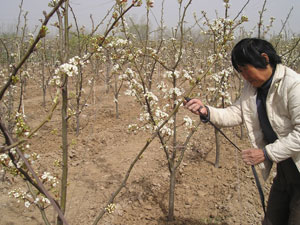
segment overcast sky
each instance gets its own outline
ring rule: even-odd
[[[291,8],[294,7],[288,23],[288,29],[294,33],[300,33],[300,28],[299,24],[300,18],[300,0],[268,0],[266,7],[267,10],[264,18],[265,24],[268,24],[270,17],[275,17],[273,32],[277,32],[279,31]],[[80,26],[85,25],[87,28],[91,26],[90,14],[92,14],[95,22],[96,23],[102,19],[108,10],[116,0],[70,0],[71,5],[75,11],[78,22]],[[211,19],[216,17],[216,10],[220,16],[224,16],[224,11],[223,0],[193,0],[191,7],[189,8],[187,21],[193,23],[193,13],[195,13],[199,19],[201,16],[201,11],[206,11]],[[2,2],[0,10],[0,32],[2,32],[16,24],[19,11],[19,5],[22,0],[0,0]],[[28,11],[28,23],[32,26],[40,24],[38,19],[43,18],[42,10],[46,10],[47,12],[51,11],[48,5],[49,0],[24,0],[23,9],[24,11]],[[247,7],[243,12],[244,15],[248,16],[249,20],[246,27],[248,29],[253,28],[257,23],[259,18],[258,11],[261,10],[264,0],[251,0]],[[166,25],[170,27],[175,26],[178,20],[178,0],[165,0],[165,7],[164,20]],[[230,10],[230,17],[233,19],[247,1],[248,0],[230,0],[231,7]],[[155,0],[151,15],[152,19],[152,25],[155,26],[154,15],[159,21],[160,17],[161,7],[162,0]],[[145,13],[145,7],[144,5],[140,8],[135,8],[129,13],[137,22],[141,22]],[[185,3],[189,0],[182,0]],[[55,19],[52,19],[52,24]]]

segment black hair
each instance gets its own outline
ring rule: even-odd
[[[281,56],[277,55],[276,51],[272,45],[272,44],[265,40],[256,38],[245,38],[238,42],[234,47],[231,53],[231,58],[233,67],[238,71],[240,72],[238,67],[240,66],[244,66],[248,64],[252,65],[256,68],[262,68],[262,69],[266,68],[269,63],[270,63],[271,67],[275,68],[277,64],[279,64],[282,62],[280,57]],[[260,54],[264,53],[268,55],[269,61],[265,60],[267,59]]]

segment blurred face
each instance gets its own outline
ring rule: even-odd
[[[239,66],[239,71],[240,73],[244,78],[246,80],[252,85],[257,88],[260,87],[271,77],[272,73],[272,68],[269,63],[267,66],[267,68],[256,68],[253,66],[248,64],[244,66]]]
[[[257,68],[249,64],[247,64],[244,66],[239,66],[238,68],[239,72],[244,78],[246,80],[253,86],[257,88],[260,87],[271,77],[273,70],[269,63],[268,63],[266,67],[267,68]],[[269,58],[267,54],[263,53],[260,55],[263,56],[265,58],[267,62],[269,62]]]

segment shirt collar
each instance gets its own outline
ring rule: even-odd
[[[267,91],[270,87],[271,86],[274,75],[276,68],[277,67],[273,68],[272,74],[270,78],[266,81],[265,82],[262,86],[257,89],[261,89],[263,91]]]

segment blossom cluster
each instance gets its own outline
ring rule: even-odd
[[[38,194],[34,197],[28,191],[24,191],[19,188],[11,191],[8,193],[10,197],[16,198],[18,203],[23,202],[24,202],[26,208],[30,207],[33,203],[33,205],[40,203],[38,204],[50,204],[50,202],[44,195],[40,193]],[[16,175],[17,173],[13,163],[12,162],[7,154],[3,153],[5,154],[0,154],[0,165],[2,165],[3,169],[9,172],[13,175]],[[57,187],[58,181],[56,177],[52,175],[48,172],[44,172],[40,177],[43,183],[47,183],[52,188],[53,188]],[[27,160],[33,165],[34,161],[40,158],[38,154],[34,153],[30,155],[25,153],[24,155]],[[10,153],[12,154],[16,157],[16,150],[11,148]],[[17,167],[21,167],[23,163],[24,162],[20,161],[16,163]],[[15,173],[12,172],[15,171]]]
[[[23,202],[24,202],[25,207],[28,208],[33,204],[37,204],[39,203],[46,204],[50,204],[50,203],[49,199],[42,195],[34,198],[29,192],[25,191],[24,191],[19,188],[20,189],[17,189],[13,190],[8,193],[10,197],[16,198],[18,203]]]
[[[84,67],[89,61],[85,59],[89,56],[87,55],[83,56],[85,57],[80,58],[79,56],[75,56],[75,57],[69,59],[68,63],[65,63],[61,65],[56,69],[55,70],[55,74],[50,81],[50,83],[60,86],[61,84],[62,76],[64,75],[68,75],[66,76],[70,77],[78,75],[79,69],[79,67]]]
[[[77,75],[78,73],[78,67],[75,65],[71,64],[71,62],[69,63],[65,63],[60,66],[60,67],[55,70],[55,74],[65,74],[69,76],[70,77],[74,75]]]
[[[28,136],[30,131],[30,127],[25,123],[25,118],[26,116],[24,114],[20,113],[17,112],[16,115],[16,122],[15,133],[16,133],[18,137],[23,137],[23,136],[27,137]]]
[[[17,168],[21,168],[25,166],[23,161],[24,160],[20,159],[15,162],[16,166],[16,168],[14,164],[7,153],[4,153],[0,154],[0,164],[3,168],[4,170],[8,171],[13,175],[18,175]],[[31,154],[24,152],[26,153],[23,153],[27,161],[32,165],[41,157],[36,153],[31,153]],[[15,159],[19,157],[18,156],[15,148],[11,148],[9,153],[13,155]],[[31,145],[27,144],[23,147],[21,146],[23,151],[27,150],[31,147],[29,146]]]
[[[171,111],[172,111],[175,103],[176,106],[179,102],[178,99],[184,95],[185,91],[183,87],[175,87],[171,85],[174,78],[175,79],[180,80],[184,82],[193,80],[194,73],[193,71],[183,70],[167,71],[162,75],[163,79],[157,85],[155,90],[150,91],[143,85],[139,79],[138,73],[134,71],[130,68],[127,68],[124,74],[120,75],[120,79],[125,81],[127,85],[127,89],[125,92],[126,95],[135,96],[138,101],[143,105],[142,110],[140,114],[138,119],[140,125],[134,124],[129,125],[128,130],[135,132],[139,130],[154,132],[164,123],[167,118],[169,119],[167,123],[160,129],[160,134],[164,137],[169,137],[173,135],[174,123],[175,122],[173,118],[168,118]],[[193,120],[186,116],[183,119],[183,123],[188,130],[194,126]]]
[[[138,81],[137,77],[138,77],[137,73],[130,68],[127,68],[124,74],[123,74],[118,77],[122,80],[126,81],[128,86],[127,90],[125,91],[125,95],[131,96],[135,96],[137,97],[141,94],[143,93],[144,88],[142,84]]]
[[[223,100],[226,105],[230,105],[232,104],[231,99],[231,97],[228,91],[231,86],[229,81],[230,77],[230,73],[231,75],[233,72],[232,66],[228,68],[223,70],[217,73],[214,73],[211,77],[215,84],[215,85],[216,86],[207,88],[208,91],[212,93],[212,96],[218,96],[220,101],[217,102],[217,106],[222,106],[220,105],[222,101]]]
[[[116,205],[113,203],[109,204],[106,208],[105,206],[105,210],[110,214],[113,213],[116,208]]]
[[[238,19],[233,20],[229,18],[227,14],[226,14],[225,18],[219,17],[211,21],[207,16],[205,12],[202,12],[205,20],[204,24],[208,29],[203,33],[208,36],[210,41],[214,45],[213,51],[207,59],[208,64],[212,65],[214,64],[216,68],[225,68],[218,72],[210,71],[211,78],[211,82],[207,88],[208,92],[209,92],[207,98],[210,104],[215,104],[216,106],[220,106],[224,104],[231,104],[231,97],[229,93],[230,88],[231,88],[230,84],[232,80],[230,74],[234,73],[231,66],[230,57],[230,53],[232,49],[234,43],[233,42],[235,38],[235,29],[243,23],[248,21],[248,18],[246,16],[242,16]],[[230,7],[229,0],[224,0],[225,11],[228,11]]]
[[[48,182],[52,187],[56,187],[58,184],[59,183],[56,177],[50,174],[50,172],[44,172],[41,177],[41,178],[43,181],[44,182]]]

